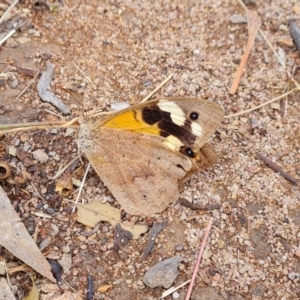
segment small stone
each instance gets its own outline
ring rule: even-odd
[[[70,127],[68,128],[67,128],[65,133],[64,136],[71,136],[74,132],[74,128]]]
[[[77,239],[80,241],[84,242],[86,239],[86,237],[82,235],[79,235],[78,237],[77,235]]]
[[[179,273],[178,270],[178,266],[181,261],[182,261],[182,257],[178,256],[175,256],[168,259],[166,259],[158,263],[149,269],[146,273],[143,278],[143,282],[150,288],[163,287],[167,289],[167,288],[172,287],[171,286],[177,277]]]
[[[14,78],[13,80],[9,82],[9,84],[10,88],[14,89],[18,86],[19,82],[17,78]]]
[[[232,15],[230,19],[231,23],[236,24],[242,24],[247,23],[247,19],[245,15],[233,14],[235,15]]]
[[[68,246],[64,246],[62,249],[62,252],[67,253],[69,253],[71,251],[70,246],[66,245]]]
[[[253,270],[253,267],[250,265],[245,265],[238,271],[242,274],[243,274],[251,270]]]
[[[181,245],[176,245],[175,247],[175,251],[179,252],[183,250],[185,248]]]
[[[167,60],[166,61],[169,66],[173,67],[175,64],[175,60],[172,58],[167,58]]]
[[[55,210],[53,208],[49,207],[46,209],[46,210],[49,215],[50,213],[50,215],[55,213]]]
[[[224,241],[220,240],[218,242],[218,247],[219,249],[223,249],[225,246],[225,245]]]
[[[173,299],[178,299],[179,297],[179,293],[178,292],[174,292],[172,295]]]
[[[45,152],[44,150],[40,149],[37,150],[33,152],[32,151],[33,157],[33,158],[41,163],[44,163],[48,161],[49,157]]]

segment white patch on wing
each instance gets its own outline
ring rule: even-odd
[[[185,114],[178,104],[177,106],[177,104],[175,102],[168,100],[161,100],[158,102],[158,106],[162,111],[169,112],[171,117],[172,122],[179,126],[183,126],[185,123],[186,118]]]
[[[173,151],[179,151],[180,147],[184,145],[178,138],[172,135],[170,135],[166,138],[165,139],[163,143],[167,146],[167,147]]]
[[[199,124],[195,122],[192,122],[191,124],[191,128],[192,132],[195,136],[199,137],[202,135],[203,129],[202,131],[202,126]]]

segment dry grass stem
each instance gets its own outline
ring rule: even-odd
[[[191,295],[192,291],[195,281],[197,273],[199,269],[199,267],[204,250],[208,237],[212,224],[213,218],[210,218],[209,222],[208,223],[206,231],[201,245],[199,253],[194,269],[190,284],[186,295],[185,300],[189,300]]]
[[[171,74],[160,84],[152,91],[141,101],[141,103],[145,102],[149,99],[162,87],[173,77],[173,73]]]
[[[230,90],[230,94],[235,94],[239,85],[243,72],[250,54],[252,48],[259,28],[261,24],[261,20],[256,11],[251,11],[247,10],[247,17],[248,29],[249,35],[247,44],[243,57],[241,61],[235,77],[234,81]]]
[[[234,117],[248,113],[249,113],[269,104],[281,99],[292,93],[299,90],[296,88],[292,90],[283,94],[282,95],[272,99],[253,108],[237,113],[224,116],[224,118],[230,118]]]
[[[81,196],[82,189],[84,185],[88,172],[90,168],[90,163],[89,163],[86,169],[86,171],[82,180],[81,186],[80,186],[77,197],[76,198],[75,203],[72,209],[72,214],[74,213],[79,200],[80,194]]]
[[[16,98],[17,99],[19,99],[28,89],[34,82],[39,74],[40,74],[40,69],[35,75],[24,89],[20,92]]]

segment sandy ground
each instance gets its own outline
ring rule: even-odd
[[[30,183],[21,184],[0,182],[14,206],[18,206],[31,235],[39,226],[38,244],[48,237],[52,239],[44,252],[45,256],[57,259],[69,259],[71,263],[63,276],[65,289],[71,289],[84,295],[87,284],[87,274],[92,274],[94,279],[95,299],[159,299],[163,289],[146,287],[142,281],[144,273],[158,261],[176,255],[181,255],[184,259],[179,268],[179,275],[173,285],[178,285],[190,278],[207,222],[213,216],[213,225],[195,286],[194,299],[299,299],[300,255],[299,241],[300,211],[299,200],[300,196],[299,185],[295,187],[257,158],[257,153],[273,157],[275,163],[298,181],[300,173],[299,91],[285,97],[286,113],[281,112],[284,103],[276,102],[241,116],[226,118],[211,141],[217,151],[219,159],[216,165],[203,173],[193,176],[187,183],[181,198],[203,205],[220,204],[220,208],[210,211],[194,210],[175,204],[149,222],[168,220],[168,225],[158,237],[153,253],[143,261],[139,261],[141,251],[147,241],[147,235],[130,243],[120,251],[119,258],[112,255],[113,229],[108,223],[102,223],[94,235],[88,238],[84,236],[86,227],[74,221],[71,210],[73,195],[59,195],[55,190],[55,181],[51,179],[58,169],[77,155],[76,132],[55,129],[11,134],[0,139],[4,154],[10,146],[22,150],[31,160],[33,151],[44,149],[49,156],[49,160],[26,168],[21,158],[4,156],[12,166],[12,176],[15,180],[24,168],[31,174],[33,182],[43,199],[36,195]],[[13,73],[10,78],[0,78],[0,124],[60,119],[61,113],[50,104],[42,102],[37,93],[37,78],[21,97],[15,98],[33,79],[18,68],[27,68],[36,72],[45,70],[47,61],[56,66],[51,88],[71,109],[71,114],[62,117],[68,119],[82,111],[97,108],[108,112],[112,103],[124,101],[135,105],[170,74],[174,73],[173,79],[157,93],[154,97],[169,96],[203,97],[221,104],[227,116],[259,105],[295,87],[288,75],[299,63],[299,56],[291,42],[287,20],[291,18],[300,18],[300,7],[287,1],[247,1],[250,9],[256,10],[262,19],[261,28],[277,54],[285,59],[286,67],[282,66],[263,37],[259,32],[236,95],[230,95],[229,90],[246,45],[248,36],[244,8],[236,1],[65,1],[63,5],[48,2],[49,10],[29,2],[18,4],[13,13],[29,22],[0,48],[0,67],[2,73]],[[108,201],[117,206],[94,171],[90,171],[82,196],[88,202],[95,200]],[[17,273],[10,278],[16,295],[21,299],[30,284],[26,273]],[[42,291],[42,299],[51,299],[46,280],[38,276],[37,285]],[[186,287],[165,299],[184,299]],[[36,210],[52,215],[52,220],[35,216]],[[98,288],[106,284],[112,285],[104,294]],[[8,262],[13,263],[13,257],[1,250]],[[2,2],[0,11],[4,12],[8,5]],[[76,175],[81,180],[84,172],[80,170]],[[4,23],[2,32],[12,24]],[[140,224],[146,220],[135,218]]]

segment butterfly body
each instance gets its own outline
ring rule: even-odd
[[[179,183],[188,179],[190,175],[214,163],[216,159],[215,153],[209,145],[205,145],[210,137],[220,124],[223,117],[223,109],[217,104],[200,99],[186,98],[165,98],[138,104],[92,124],[81,124],[78,140],[79,147],[85,154],[100,177],[126,212],[135,215],[144,215],[149,216],[162,211],[171,203],[179,199]]]

